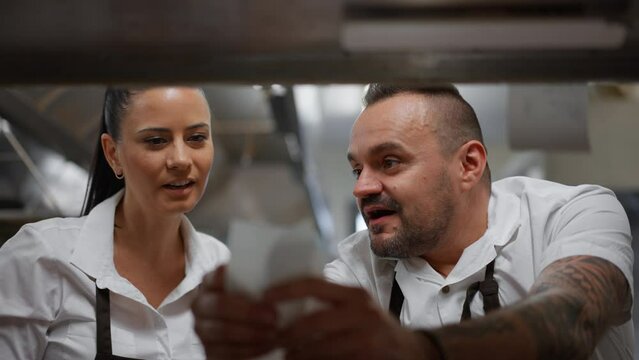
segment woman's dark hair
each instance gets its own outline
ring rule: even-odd
[[[131,97],[135,94],[131,89],[115,88],[110,87],[106,89],[99,133],[84,200],[82,215],[86,215],[97,205],[120,190],[124,187],[124,179],[117,179],[106,158],[101,145],[101,135],[108,132],[116,141],[120,139],[121,122],[129,104]]]

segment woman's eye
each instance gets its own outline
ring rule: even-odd
[[[161,145],[167,142],[167,140],[163,138],[159,137],[151,137],[153,138],[148,138],[144,140],[147,143],[154,146]]]
[[[207,140],[208,138],[209,137],[203,134],[195,134],[189,137],[189,141],[199,142],[203,142]]]

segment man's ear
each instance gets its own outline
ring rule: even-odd
[[[487,155],[486,150],[482,143],[476,140],[470,140],[460,147],[458,151],[458,156],[460,167],[460,182],[461,190],[465,192],[471,190],[481,179],[486,170],[487,162]]]
[[[109,164],[113,170],[115,174],[122,174],[122,168],[118,156],[117,148],[117,144],[115,140],[111,135],[107,133],[103,133],[100,138],[102,149],[106,159]]]

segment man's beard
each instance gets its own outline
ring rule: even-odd
[[[400,204],[391,198],[381,198],[369,200],[369,203],[380,203],[395,211],[400,220],[400,226],[394,236],[381,240],[373,241],[372,238],[383,231],[383,225],[376,225],[369,228],[370,246],[373,253],[380,257],[397,258],[406,258],[419,256],[435,248],[448,228],[454,209],[450,193],[451,189],[449,180],[445,174],[441,174],[440,181],[434,192],[430,208],[431,216],[423,223],[419,223],[406,216]],[[417,214],[427,212],[420,206],[415,207]]]

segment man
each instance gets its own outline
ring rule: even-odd
[[[357,233],[340,242],[338,259],[326,266],[325,275],[328,280],[303,279],[271,288],[259,302],[223,291],[223,268],[207,276],[203,290],[194,306],[197,330],[211,358],[244,358],[262,354],[279,345],[286,350],[287,358],[313,359],[354,358],[441,359],[485,358],[490,359],[632,359],[633,343],[631,316],[633,257],[629,224],[622,208],[610,190],[591,185],[571,187],[545,181],[518,177],[491,183],[482,137],[475,113],[454,87],[404,88],[372,84],[365,97],[365,108],[353,126],[348,156],[356,181],[353,193],[369,230]],[[275,303],[309,297],[320,300],[325,306],[283,327],[276,326]]]

